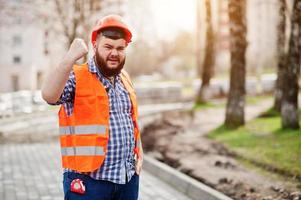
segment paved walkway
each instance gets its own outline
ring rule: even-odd
[[[0,145],[0,200],[63,200],[61,166],[60,162],[59,143],[32,143],[30,144],[12,144]],[[142,171],[140,182],[140,189],[139,200],[188,200],[190,199],[146,171]]]

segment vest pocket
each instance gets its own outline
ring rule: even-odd
[[[86,120],[88,124],[92,119],[94,120],[107,121],[109,117],[109,101],[107,96],[103,95],[96,95],[94,96],[78,96],[75,98],[74,107],[74,113],[77,121],[82,121],[84,124]]]
[[[74,105],[74,113],[76,117],[81,119],[86,118],[90,118],[94,116],[95,114],[95,107],[96,97],[94,96],[86,96],[80,97],[82,96],[78,96],[75,98]]]

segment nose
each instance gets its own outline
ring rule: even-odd
[[[117,56],[118,54],[117,50],[116,49],[112,49],[111,54],[113,56]]]

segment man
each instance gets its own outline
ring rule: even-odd
[[[139,131],[137,123],[137,105],[135,93],[128,75],[123,69],[126,56],[125,49],[131,41],[132,33],[119,15],[109,15],[100,20],[94,28],[91,39],[95,55],[86,63],[80,66],[75,65],[76,61],[88,53],[87,47],[82,39],[75,39],[71,45],[69,50],[58,66],[48,73],[42,89],[43,98],[50,104],[56,105],[62,104],[59,112],[60,138],[62,158],[62,163],[64,170],[64,178],[63,182],[65,198],[73,200],[77,199],[98,200],[108,199],[133,200],[138,199],[139,181],[139,176],[142,165],[143,155]]]

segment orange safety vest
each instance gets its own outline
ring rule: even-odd
[[[71,169],[80,172],[91,172],[99,168],[102,164],[105,158],[109,137],[109,101],[107,93],[103,85],[98,79],[96,74],[89,72],[87,64],[79,66],[74,65],[73,69],[75,74],[76,84],[73,113],[68,117],[62,105],[59,111],[59,124],[62,164],[63,168]],[[127,73],[122,69],[121,75],[121,79],[126,89],[129,93],[132,106],[132,116],[134,127],[135,148],[134,153],[138,158],[140,153],[139,151],[141,143],[140,140],[140,134],[137,121],[137,104],[136,97],[132,83]]]

